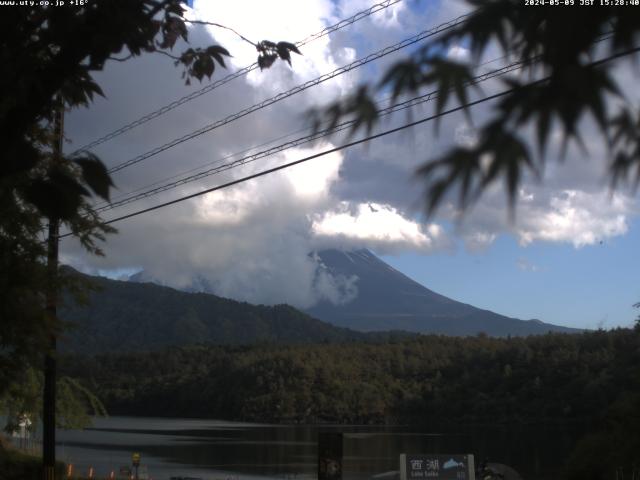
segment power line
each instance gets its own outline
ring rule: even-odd
[[[127,197],[98,206],[95,210],[99,213],[119,207],[172,189],[204,178],[209,176],[242,166],[262,158],[270,156],[288,149],[300,146],[351,128],[356,121],[352,120],[341,123],[332,129],[327,129],[289,141],[273,147],[250,154],[228,163],[220,164],[204,171],[175,180],[139,193],[140,189],[134,191]],[[441,92],[436,90],[377,111],[379,116],[386,116],[436,99]],[[515,62],[511,64],[474,77],[466,86],[471,86],[508,73],[521,68],[525,63],[529,63],[533,60]],[[236,153],[225,158],[234,157]]]
[[[105,206],[120,202],[123,199],[130,196],[135,193],[152,188],[163,183],[200,170],[205,167],[213,165],[219,165],[223,162],[238,156],[269,145],[308,130],[308,127],[304,127],[297,130],[267,141],[224,156],[216,160],[208,162],[170,176],[140,187],[125,193],[122,193],[116,196],[109,201],[104,201],[97,204],[93,208],[97,210],[103,210]]]
[[[288,149],[302,145],[347,129],[353,125],[353,120],[337,125],[331,130],[327,129],[251,154],[225,164],[222,162],[289,137],[306,130],[306,127],[268,141],[234,153],[212,162],[190,169],[120,195],[110,201],[105,201],[94,207],[96,212],[101,212],[134,202],[201,179],[243,165]],[[468,86],[473,85],[510,72],[528,64],[535,63],[540,57],[536,56],[521,61],[517,61],[497,69],[476,76],[464,85]],[[379,116],[383,116],[421,104],[437,98],[439,91],[435,91],[408,100],[377,111]],[[509,58],[509,53],[478,64],[476,68]],[[204,171],[187,176],[170,183],[160,184],[199,170],[208,165],[217,165]],[[607,32],[597,39],[598,43],[612,37],[613,32]]]
[[[485,97],[418,120],[375,134],[321,152],[247,176],[198,192],[114,218],[103,223],[107,225],[131,218],[213,192],[220,190],[257,178],[333,153],[373,140],[422,124],[436,119],[504,96],[523,88],[528,88],[548,81],[552,76],[547,77]],[[589,63],[587,67],[596,67],[617,59],[640,51],[640,47],[636,47],[609,56],[603,59]],[[74,234],[70,232],[58,237],[64,238]]]
[[[254,63],[222,78],[196,91],[182,97],[119,128],[75,150],[71,155],[76,154],[84,150],[89,150],[99,145],[119,136],[172,110],[183,104],[195,99],[235,79],[243,76],[258,68],[258,64]],[[342,20],[337,23],[309,36],[302,40],[296,43],[296,46],[301,47],[313,41],[350,25],[379,11],[398,3],[403,0],[385,0],[357,13],[352,16]]]
[[[379,138],[401,131],[438,118],[503,96],[516,90],[514,88],[450,109],[413,122],[350,142],[312,155],[235,180],[198,192],[169,201],[109,220],[103,223],[106,225],[127,219],[156,210],[232,186],[281,170],[333,153]],[[71,232],[60,237],[70,236]]]
[[[238,112],[166,143],[162,145],[119,164],[109,169],[109,173],[114,173],[145,160],[180,144],[232,122],[280,101],[352,70],[437,34],[452,28],[463,22],[467,15],[463,15],[455,19],[441,24],[431,29],[423,31],[415,35],[335,70],[299,85],[291,89]]]
[[[375,4],[369,8],[358,12],[350,17],[342,20],[331,26],[325,28],[319,32],[310,35],[295,45],[299,46],[303,46],[317,39],[341,29],[367,17],[375,13],[402,1],[403,0],[387,0],[382,2]]]
[[[184,175],[200,170],[205,167],[212,165],[222,166],[222,162],[246,153],[271,144],[307,130],[309,127],[304,127],[297,130],[262,143],[225,156],[221,158],[178,173],[122,194],[117,195],[109,201],[104,201],[94,206],[95,211],[101,211],[110,209],[121,204],[130,203],[127,199],[134,194],[146,190]],[[431,99],[426,97],[432,97],[436,91],[431,93],[419,96],[407,101],[398,103],[391,107],[379,110],[378,115],[387,115],[389,108],[396,110],[403,110],[410,106],[417,105]],[[525,61],[517,62],[511,64],[492,71],[486,71],[481,75],[476,76],[468,84],[472,84],[477,81],[485,81],[487,76],[497,76],[508,72],[504,69],[511,71],[511,67],[534,61],[536,59],[530,59]],[[504,55],[480,63],[474,68],[479,68],[485,65],[507,59],[510,55]],[[344,124],[341,124],[334,127],[333,132],[328,132],[327,135],[341,131]],[[200,177],[204,174],[213,174],[212,169],[208,169],[204,172],[202,172],[192,175]],[[278,148],[287,149],[288,142],[273,148]],[[182,181],[192,177],[187,177],[177,181],[181,184],[188,183]],[[390,96],[380,102],[390,102],[392,97]],[[248,155],[233,162],[231,163],[239,162],[246,159]],[[411,102],[417,102],[410,105],[404,106]],[[293,141],[297,142],[302,139],[299,138]],[[258,152],[251,155],[257,155],[262,152]],[[349,121],[349,126],[353,123]],[[397,108],[403,106],[403,108]]]

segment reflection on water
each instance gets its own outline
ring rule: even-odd
[[[558,478],[563,463],[575,442],[576,434],[565,428],[475,428],[428,432],[409,426],[281,426],[207,420],[128,417],[111,417],[104,419],[96,419],[92,428],[81,431],[59,431],[57,437],[57,454],[59,459],[74,464],[76,474],[86,473],[92,465],[98,477],[107,475],[113,470],[117,473],[120,466],[130,465],[132,452],[139,451],[152,479],[167,479],[172,476],[197,476],[208,479],[294,478],[299,479],[316,478],[317,436],[319,431],[340,431],[344,433],[344,479],[363,479],[379,473],[397,470],[400,453],[473,453],[477,460],[485,458],[513,466],[528,480]]]

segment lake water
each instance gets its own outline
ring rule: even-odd
[[[344,432],[344,479],[366,479],[373,475],[398,469],[400,453],[473,453],[477,461],[484,458],[514,467],[526,480],[559,478],[564,461],[575,443],[576,436],[566,429],[532,428],[475,428],[440,431],[427,431],[409,426],[288,426],[255,424],[210,420],[127,417],[96,418],[92,427],[81,431],[59,431],[57,435],[57,459],[74,464],[74,474],[86,474],[91,466],[98,478],[107,477],[112,470],[118,474],[120,466],[131,466],[131,453],[141,453],[141,464],[149,473],[150,478],[161,480],[176,476],[189,476],[207,479],[304,479],[316,477],[318,432]]]

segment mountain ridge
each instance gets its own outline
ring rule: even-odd
[[[375,336],[332,325],[314,318],[288,305],[253,305],[204,293],[192,293],[150,283],[138,283],[84,275],[74,271],[71,275],[78,275],[91,284],[94,289],[88,293],[87,305],[73,305],[68,295],[59,311],[61,319],[71,325],[60,340],[61,351],[79,353],[125,352],[160,349],[168,346],[207,343],[226,345],[240,345],[260,343],[314,343],[355,341],[385,339],[386,335]],[[398,331],[397,336],[408,336]]]
[[[318,263],[319,269],[336,278],[357,279],[352,284],[357,290],[357,294],[348,301],[336,305],[325,299],[302,311],[312,317],[336,326],[362,332],[402,331],[414,333],[465,336],[483,333],[492,336],[519,336],[552,332],[578,333],[584,330],[549,324],[537,319],[525,320],[510,317],[454,300],[431,290],[389,265],[366,248],[347,251],[332,249],[313,252],[309,255]],[[194,278],[193,284],[183,290],[189,292],[205,290],[212,294],[209,281],[202,278]],[[154,281],[142,271],[130,277],[131,281]]]
[[[537,319],[523,320],[506,316],[451,299],[431,290],[395,269],[366,249],[352,251],[326,250],[317,253],[322,268],[334,275],[357,275],[358,294],[351,302],[338,306],[322,301],[305,311],[316,318],[327,321],[335,325],[362,331],[384,331],[390,328],[423,334],[472,335],[483,333],[493,336],[543,334],[549,331],[571,333],[578,333],[582,330],[545,323]]]

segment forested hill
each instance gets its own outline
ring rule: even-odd
[[[624,423],[640,420],[636,406],[640,405],[640,330],[621,330],[608,332],[598,331],[575,335],[559,334],[501,339],[484,336],[466,337],[427,336],[387,343],[352,343],[294,346],[268,345],[244,346],[195,346],[167,349],[160,353],[109,355],[87,358],[66,358],[61,365],[62,371],[85,382],[104,402],[112,414],[206,417],[266,422],[308,422],[375,423],[390,421],[450,422],[462,425],[470,423],[597,421],[615,406],[635,413],[624,416]]]
[[[66,330],[60,344],[62,351],[83,353],[122,352],[157,349],[165,346],[191,344],[205,342],[217,344],[248,344],[260,342],[296,343],[315,342],[336,342],[372,338],[370,335],[331,325],[313,318],[287,305],[266,306],[249,304],[202,293],[187,293],[149,283],[136,283],[117,281],[99,277],[82,276],[97,289],[89,294],[88,305],[76,306],[67,298],[66,306],[60,310],[60,317],[72,325]]]

